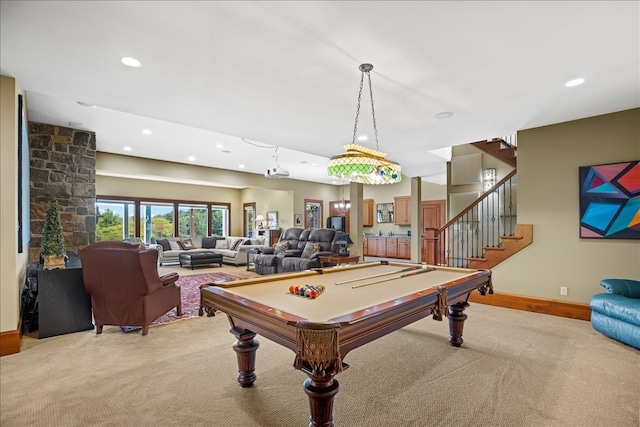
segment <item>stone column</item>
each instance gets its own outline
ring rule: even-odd
[[[76,252],[81,248],[95,241],[95,182],[96,136],[93,132],[34,122],[29,122],[30,166],[30,197],[31,239],[29,253],[29,262],[39,262],[41,236],[48,200],[57,200],[61,208],[61,219],[67,251]]]

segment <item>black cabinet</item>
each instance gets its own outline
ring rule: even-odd
[[[93,329],[91,302],[90,297],[84,288],[81,268],[72,268],[52,270],[46,270],[39,268],[37,274],[37,305],[38,327],[38,338],[44,338],[69,333]]]

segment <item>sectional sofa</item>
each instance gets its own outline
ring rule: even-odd
[[[251,238],[235,236],[220,237],[216,236],[211,237],[179,238],[178,237],[161,239],[157,239],[148,247],[158,250],[159,254],[158,259],[160,265],[179,262],[179,255],[188,251],[210,251],[224,255],[222,263],[238,266],[247,264],[248,260],[248,255],[247,250],[261,248],[265,247],[267,241],[262,237]]]

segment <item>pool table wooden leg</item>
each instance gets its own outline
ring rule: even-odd
[[[459,302],[449,306],[448,310],[449,314],[448,318],[449,320],[449,327],[450,331],[449,340],[450,345],[457,347],[461,346],[463,342],[462,336],[464,324],[464,322],[468,316],[462,312],[470,305],[465,302]]]
[[[333,427],[333,408],[334,396],[339,392],[339,384],[337,380],[333,379],[334,374],[326,374],[322,377],[307,373],[310,376],[304,381],[303,388],[309,399],[310,413],[310,422],[309,427]]]
[[[256,351],[259,346],[259,342],[254,339],[256,334],[248,330],[243,330],[241,331],[233,328],[229,331],[239,340],[234,343],[233,348],[237,354],[238,370],[239,374],[237,379],[241,387],[251,387],[256,380],[255,367]]]

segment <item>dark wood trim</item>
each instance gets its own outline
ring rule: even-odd
[[[0,357],[7,355],[15,354],[20,352],[22,335],[20,333],[21,327],[21,321],[19,321],[18,328],[15,330],[10,331],[0,332]]]
[[[480,295],[476,292],[472,292],[469,301],[473,303],[478,303],[538,313],[589,321],[591,315],[591,311],[588,304],[573,302],[566,302],[557,300],[522,296],[505,293],[499,293]]]
[[[174,218],[173,219],[173,235],[178,236],[179,227],[178,220],[178,208],[180,204],[185,204],[206,205],[207,209],[207,229],[211,231],[212,223],[212,215],[211,210],[212,206],[222,206],[227,208],[229,212],[228,224],[227,226],[230,233],[232,225],[232,216],[231,203],[227,202],[213,202],[193,201],[173,199],[144,198],[138,197],[130,197],[112,196],[96,195],[96,203],[103,200],[125,203],[134,203],[134,229],[135,237],[140,237],[141,233],[140,222],[141,222],[140,213],[140,207],[142,203],[160,203],[173,205]]]

